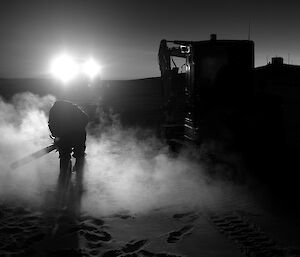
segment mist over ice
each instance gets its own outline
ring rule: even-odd
[[[234,193],[234,189],[229,181],[212,179],[206,169],[206,164],[194,158],[190,154],[184,153],[175,156],[170,153],[168,147],[160,140],[155,137],[152,131],[139,128],[123,128],[116,114],[109,117],[99,117],[101,122],[98,127],[88,126],[86,166],[83,180],[84,192],[82,200],[82,211],[95,215],[108,215],[119,212],[136,213],[144,213],[151,210],[171,206],[177,206],[183,208],[196,208],[222,205],[225,198]],[[45,202],[45,193],[55,189],[59,172],[59,164],[58,153],[54,152],[14,170],[10,169],[11,163],[51,144],[48,127],[48,113],[55,100],[54,96],[46,96],[42,97],[29,93],[22,93],[14,96],[10,102],[0,100],[0,193],[1,201],[12,200],[21,200],[34,205],[42,206]]]

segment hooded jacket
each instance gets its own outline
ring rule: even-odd
[[[67,136],[71,134],[85,130],[85,128],[88,123],[88,118],[87,114],[76,105],[70,102],[66,101],[56,101],[52,107],[49,112],[49,118],[48,125],[51,132],[54,137],[60,137]]]

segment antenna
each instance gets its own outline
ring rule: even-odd
[[[251,34],[251,21],[249,21],[248,28],[248,39],[250,42]]]

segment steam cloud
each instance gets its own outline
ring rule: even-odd
[[[168,152],[168,148],[148,131],[137,129],[124,129],[116,120],[108,126],[103,118],[101,127],[88,130],[87,149],[87,165],[84,175],[84,185],[85,191],[82,202],[83,211],[96,215],[107,215],[118,212],[125,211],[132,213],[145,212],[150,210],[169,206],[198,207],[204,207],[221,204],[224,199],[224,195],[232,194],[232,187],[223,182],[213,183],[210,177],[206,173],[204,165],[184,154],[174,157]],[[22,199],[32,204],[43,204],[45,191],[54,189],[59,172],[58,154],[53,152],[35,161],[25,165],[15,170],[10,170],[9,164],[52,143],[49,137],[48,124],[48,111],[56,99],[52,96],[41,97],[28,93],[15,95],[10,103],[0,100],[0,132],[1,136],[0,143],[0,196],[2,200],[11,199]]]
[[[0,176],[0,193],[2,199],[13,198],[22,198],[36,204],[40,203],[39,192],[44,191],[44,189],[54,183],[54,172],[50,170],[54,167],[53,155],[49,158],[36,161],[15,170],[10,170],[10,164],[15,161],[25,156],[42,148],[51,143],[48,132],[46,110],[48,110],[55,100],[52,96],[39,97],[27,92],[26,94],[18,94],[13,97],[10,104],[1,99],[0,102],[0,132],[1,136],[0,145],[0,167],[1,171]]]

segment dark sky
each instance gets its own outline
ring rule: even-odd
[[[160,75],[157,60],[157,54],[160,40],[164,38],[168,39],[193,40],[208,40],[211,33],[217,33],[219,39],[248,39],[248,24],[251,23],[251,39],[255,41],[256,56],[256,66],[263,65],[273,56],[284,56],[286,63],[290,54],[290,63],[300,64],[300,5],[295,1],[220,1],[212,0],[208,1],[146,0],[109,0],[105,1],[97,0],[74,0],[70,1],[42,0],[0,0],[0,34],[1,38],[0,49],[0,77],[9,77],[39,76],[46,75],[51,57],[64,50],[79,57],[93,55],[103,66],[103,79],[127,79],[148,77]]]

